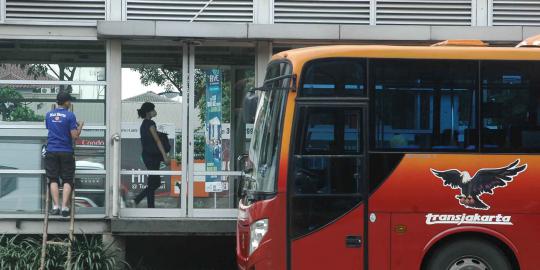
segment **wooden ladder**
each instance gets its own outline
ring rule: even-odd
[[[43,234],[42,241],[41,257],[40,270],[45,270],[45,264],[47,253],[47,245],[56,245],[68,248],[66,263],[66,269],[71,270],[72,266],[71,265],[72,254],[74,238],[74,230],[75,200],[75,191],[73,186],[71,193],[69,234],[68,241],[48,241],[48,228],[49,214],[50,192],[50,184],[47,179],[46,190],[45,208]]]

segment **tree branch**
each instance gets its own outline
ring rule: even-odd
[[[54,70],[50,64],[47,64],[47,66],[49,69],[50,70],[56,75],[58,79],[60,79],[60,75]]]
[[[167,78],[175,87],[178,91],[179,92],[181,93],[181,88],[169,75],[164,68],[160,68],[160,69],[162,72]]]

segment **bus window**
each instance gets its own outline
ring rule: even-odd
[[[362,59],[325,59],[321,60],[317,60],[307,63],[304,72],[303,79],[299,93],[300,96],[309,97],[325,97],[329,96],[333,97],[348,96],[366,96],[365,85],[366,60]]]
[[[537,76],[540,71],[540,64],[536,62],[522,62],[484,61],[481,68],[482,78],[482,146],[484,151],[495,152],[521,151],[526,152],[540,150],[540,81]]]
[[[363,152],[363,112],[361,108],[346,108],[342,106],[338,108],[328,107],[302,107],[297,119],[298,133],[294,151],[293,181],[290,187],[293,192],[292,201],[292,232],[294,238],[313,231],[327,224],[353,208],[361,201],[364,157]]]
[[[399,60],[373,60],[371,69],[374,104],[372,110],[374,135],[372,139],[377,150],[426,151],[472,151],[477,149],[476,98],[478,62],[468,61]]]

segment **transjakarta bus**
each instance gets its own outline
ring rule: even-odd
[[[253,136],[249,152],[237,227],[237,259],[240,269],[251,270],[279,269],[466,270],[540,270],[540,63],[540,49],[523,47],[444,46],[327,46],[298,49],[277,53],[268,65],[266,78],[258,99]]]

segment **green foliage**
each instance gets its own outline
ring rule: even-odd
[[[24,97],[13,88],[9,87],[0,88],[0,112],[2,115],[2,121],[9,121],[12,113],[17,107],[21,106],[21,102]]]
[[[15,270],[24,269],[39,269],[38,265],[34,259],[39,257],[38,250],[33,247],[35,247],[33,239],[26,239],[22,240],[19,236],[12,237],[8,237],[3,234],[0,238],[0,269],[11,269]]]
[[[43,121],[45,120],[44,116],[40,115],[38,115],[31,109],[27,107],[16,107],[11,114],[11,121]]]
[[[124,262],[118,262],[116,256],[116,251],[114,251],[111,244],[104,246],[101,240],[97,237],[85,237],[87,236],[77,239],[74,245],[74,256],[72,260],[74,270],[80,269],[83,270],[112,270],[116,269],[118,265],[122,263],[126,265],[128,264]]]
[[[118,260],[116,256],[117,251],[112,249],[112,244],[104,246],[99,236],[88,236],[84,235],[74,240],[72,257],[71,261],[73,270],[112,270],[117,269],[123,265],[129,269],[130,267],[126,262]],[[30,270],[39,269],[41,254],[41,241],[30,237],[23,238],[20,236],[14,236],[2,235],[0,238],[0,269],[25,270]],[[54,245],[47,245],[47,259],[45,263],[45,269],[50,270],[60,270],[68,268],[66,267],[67,248]],[[59,241],[62,239],[54,239],[54,241]]]
[[[156,84],[160,86],[164,86],[167,91],[175,90],[181,92],[182,79],[182,75],[181,70],[174,68],[165,67],[161,66],[149,65],[143,65],[136,68],[131,69],[137,71],[140,75],[140,79],[142,84],[146,86],[152,84]]]
[[[40,115],[36,115],[33,110],[24,106],[23,103],[24,100],[22,95],[13,88],[5,87],[0,89],[0,114],[2,114],[2,121],[44,121],[44,117]]]
[[[198,135],[194,135],[194,159],[203,160],[205,157],[205,149],[206,143],[204,134],[200,134]]]

